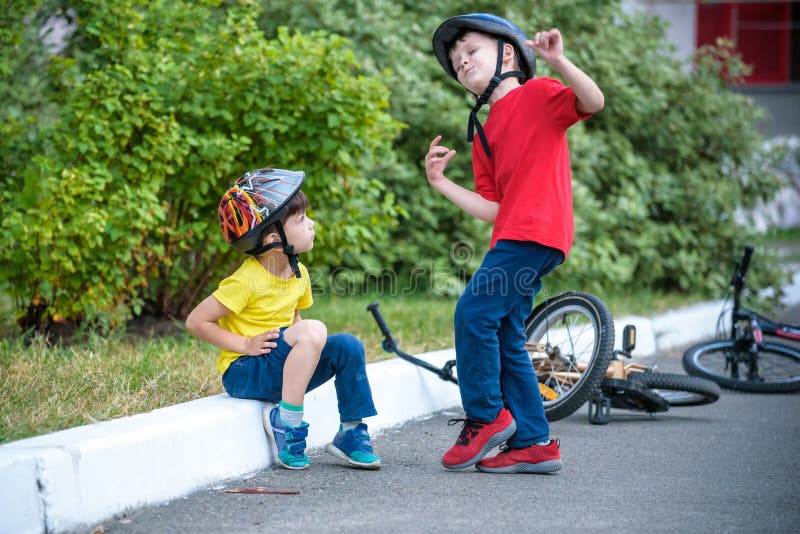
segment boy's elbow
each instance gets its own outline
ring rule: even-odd
[[[188,315],[186,319],[185,324],[187,331],[196,336],[198,331],[200,321],[198,319],[196,315],[193,312]]]
[[[604,106],[604,99],[601,94],[600,98],[596,98],[586,101],[581,101],[576,108],[580,113],[590,114],[594,114],[602,110]]]
[[[600,111],[604,108],[605,101],[604,100],[604,94],[600,93],[596,103],[596,110],[593,112],[596,113]]]

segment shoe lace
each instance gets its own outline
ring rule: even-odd
[[[464,424],[457,440],[457,443],[461,445],[467,445],[471,439],[477,436],[479,430],[484,427],[484,424],[469,418],[457,418],[448,420],[448,425],[451,426],[460,423]]]

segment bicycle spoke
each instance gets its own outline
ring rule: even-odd
[[[594,297],[583,294],[573,294],[556,301],[551,308],[531,319],[526,326],[527,339],[526,343],[537,375],[547,394],[542,395],[546,414],[550,420],[556,420],[569,414],[591,395],[604,374],[604,370],[598,370],[598,360],[604,360],[606,366],[613,342],[613,321],[604,305]]]

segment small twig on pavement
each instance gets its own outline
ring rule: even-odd
[[[299,490],[269,490],[264,488],[258,487],[254,487],[252,488],[233,488],[224,490],[225,493],[250,494],[268,494],[289,495],[293,495],[301,493]]]

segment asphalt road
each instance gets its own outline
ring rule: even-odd
[[[476,471],[448,472],[439,465],[440,456],[454,441],[460,426],[447,426],[447,420],[463,415],[457,408],[377,434],[372,441],[384,461],[383,470],[370,472],[351,469],[321,450],[311,454],[312,469],[299,473],[273,467],[246,478],[232,480],[160,506],[141,508],[97,526],[108,533],[333,532],[538,532],[548,530],[567,532],[796,532],[800,521],[800,396],[733,393],[724,390],[718,403],[701,407],[674,408],[657,416],[613,409],[611,422],[604,426],[588,424],[586,406],[568,418],[552,424],[552,434],[560,439],[565,467],[556,475],[496,475]],[[223,490],[240,487],[260,487],[272,490],[297,490],[297,495],[229,494]],[[648,363],[658,363],[661,371],[682,373],[678,351],[664,357],[648,359]]]

